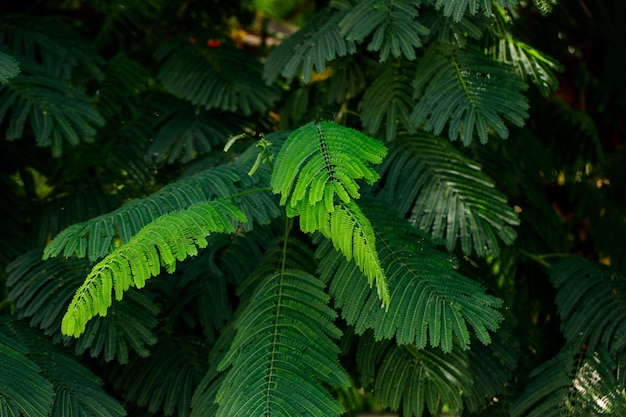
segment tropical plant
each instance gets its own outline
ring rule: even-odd
[[[626,248],[624,118],[625,108],[622,1],[488,0],[175,1],[139,0],[121,2],[49,0],[2,5],[0,27],[0,177],[4,200],[0,212],[0,416],[335,416],[393,409],[403,416],[543,416],[624,415],[626,408]]]

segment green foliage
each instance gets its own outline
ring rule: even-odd
[[[2,52],[0,52],[0,84],[4,84],[8,83],[8,81],[16,76],[20,73],[19,62],[12,56]]]
[[[228,45],[213,48],[176,39],[162,46],[156,53],[156,58],[164,61],[158,75],[159,79],[171,93],[196,105],[209,109],[220,109],[249,115],[254,111],[266,111],[278,97],[275,88],[265,85],[261,79],[262,67],[259,63],[249,59],[244,59],[245,55],[237,49]],[[186,74],[182,78],[179,74]]]
[[[334,14],[332,10],[322,10],[310,19],[303,28],[288,38],[268,55],[263,76],[267,82],[274,82],[281,76],[291,80],[300,75],[304,82],[308,82],[315,71],[322,74],[326,69],[326,61],[354,53],[356,49],[354,41],[345,39],[341,34],[338,25],[345,14],[345,10]]]
[[[177,261],[182,261],[191,256],[197,255],[198,249],[206,247],[208,243],[205,237],[213,232],[235,232],[233,221],[246,222],[244,214],[231,204],[220,200],[215,200],[205,203],[196,204],[181,212],[163,215],[141,230],[124,245],[114,251],[93,267],[82,286],[78,288],[63,319],[61,328],[63,333],[77,337],[85,331],[86,322],[97,314],[105,317],[107,308],[111,305],[113,290],[117,301],[121,300],[124,292],[131,287],[143,288],[147,279],[159,275],[162,267],[170,273],[175,270]]]
[[[164,1],[39,1],[0,5],[0,189],[0,416],[320,416],[397,411],[400,416],[452,415],[475,416],[625,415],[624,312],[626,256],[624,116],[626,112],[623,1],[576,2],[496,0]]]
[[[426,408],[430,414],[440,414],[445,403],[453,413],[463,409],[461,393],[471,387],[472,382],[465,371],[468,365],[466,356],[458,349],[443,356],[439,352],[428,349],[418,349],[411,345],[390,345],[386,343],[375,342],[370,338],[364,338],[357,351],[357,360],[366,371],[361,376],[363,385],[367,386],[373,383],[374,392],[386,406],[394,411],[402,407],[404,416],[421,416]]]
[[[378,133],[384,119],[385,133],[384,137],[388,141],[395,139],[398,127],[397,121],[399,118],[406,130],[411,132],[415,129],[410,119],[413,103],[412,75],[415,67],[404,64],[400,61],[395,61],[383,67],[381,72],[370,86],[366,90],[361,103],[362,111],[361,117],[364,128],[370,133],[374,135]]]
[[[274,192],[281,194],[281,204],[286,206],[286,212],[289,217],[300,216],[300,227],[305,232],[319,231],[328,238],[332,239],[335,248],[340,250],[348,260],[353,259],[366,276],[371,286],[374,280],[383,306],[388,305],[389,297],[385,276],[376,252],[375,239],[369,222],[354,201],[360,197],[357,179],[363,179],[371,185],[378,177],[376,171],[369,167],[367,163],[380,163],[386,152],[386,148],[379,142],[357,131],[328,122],[307,124],[291,133],[278,155],[271,182]]]
[[[256,185],[256,181],[248,176],[245,171],[236,166],[230,167],[225,166],[209,170],[182,179],[174,185],[164,187],[157,192],[143,199],[134,200],[114,211],[68,228],[58,235],[45,249],[44,258],[54,257],[62,254],[66,257],[75,256],[88,258],[94,261],[115,250],[119,243],[125,244],[143,228],[155,219],[172,212],[185,209],[195,204],[202,204],[213,198],[227,198]],[[272,206],[274,202],[257,194],[247,195],[244,194],[236,201],[242,204],[242,210],[246,218],[258,220],[262,223],[275,215]]]
[[[96,127],[101,127],[104,123],[102,116],[92,107],[90,98],[81,92],[55,79],[38,75],[19,75],[7,85],[0,86],[0,100],[3,104],[0,108],[0,122],[8,116],[10,120],[5,140],[14,140],[23,137],[26,120],[30,120],[30,125],[39,146],[51,146],[54,156],[61,156],[63,139],[73,146],[78,145],[81,140],[90,141],[96,132]]]
[[[494,190],[495,182],[481,171],[480,167],[457,151],[448,143],[430,135],[420,134],[399,138],[391,149],[389,157],[381,168],[382,175],[387,178],[384,187],[379,191],[379,196],[389,203],[400,201],[396,206],[401,215],[409,215],[410,220],[421,229],[430,233],[436,238],[445,238],[447,248],[453,251],[459,239],[464,253],[469,254],[474,250],[479,256],[496,255],[501,251],[497,236],[506,244],[511,244],[517,235],[512,227],[519,223],[516,213],[507,205],[505,196]],[[405,181],[408,175],[414,181]]]
[[[108,417],[125,416],[125,412],[121,405],[102,390],[103,381],[84,366],[80,364],[65,352],[49,343],[42,336],[23,324],[3,318],[0,327],[0,358],[3,368],[14,372],[3,375],[3,383],[11,383],[10,388],[2,390],[2,413],[14,412],[26,415],[45,416],[49,415],[60,416],[88,416],[99,415]],[[7,339],[11,340],[8,344]]]
[[[612,269],[596,263],[576,257],[568,257],[554,264],[551,270],[551,280],[558,291],[555,301],[562,320],[561,326],[563,334],[569,343],[586,344],[588,349],[593,352],[601,348],[607,349],[611,352],[623,352],[626,347],[626,323],[622,319],[623,300],[626,295],[626,276]],[[596,300],[605,300],[600,303]]]
[[[429,29],[415,20],[418,15],[416,2],[409,0],[366,0],[359,3],[351,10],[347,14],[339,24],[343,35],[346,39],[361,42],[373,33],[371,41],[368,45],[367,50],[380,52],[380,62],[386,61],[390,53],[396,57],[403,55],[410,60],[416,59],[415,48],[419,48],[422,44],[420,37],[429,34]]]
[[[327,305],[329,298],[323,291],[322,283],[315,277],[300,270],[287,270],[264,277],[235,323],[237,333],[228,353],[219,365],[220,370],[229,368],[216,396],[216,401],[220,406],[216,416],[246,415],[293,416],[308,413],[315,415],[338,416],[343,412],[342,408],[323,387],[322,383],[336,387],[348,385],[348,379],[338,360],[339,348],[331,341],[341,335],[341,331],[332,324],[336,314]]]
[[[509,131],[501,116],[521,127],[527,115],[528,102],[521,93],[527,86],[515,75],[511,67],[490,58],[477,49],[447,50],[447,46],[435,43],[428,48],[424,56],[418,63],[418,68],[414,83],[418,103],[411,115],[411,120],[418,126],[423,125],[424,130],[439,135],[448,123],[448,137],[452,140],[460,139],[467,146],[476,134],[482,143],[486,143],[490,127],[503,139],[508,137]]]
[[[473,15],[482,10],[486,15],[490,15],[492,11],[492,0],[436,0],[435,7],[442,10],[444,16],[451,16],[456,22],[460,21],[464,14],[468,12]],[[497,0],[495,3],[500,7],[515,7],[519,1],[515,0]]]
[[[2,395],[0,399],[0,409],[3,415],[12,415],[47,416],[54,397],[52,383],[40,375],[41,370],[39,366],[27,357],[28,352],[27,348],[4,335],[0,333],[0,361],[3,371],[3,377],[0,381],[0,391]]]
[[[456,340],[465,350],[470,344],[469,325],[484,344],[492,342],[487,330],[495,330],[502,319],[498,310],[501,300],[486,294],[480,285],[456,272],[448,255],[434,248],[428,237],[401,221],[391,212],[382,206],[367,206],[366,214],[372,221],[374,233],[380,248],[379,255],[389,283],[391,302],[388,312],[377,307],[378,299],[363,283],[362,275],[354,264],[337,255],[328,244],[321,244],[316,255],[320,260],[320,274],[322,279],[330,282],[329,291],[347,322],[355,327],[356,332],[360,334],[371,328],[376,340],[396,338],[398,344],[411,344],[421,349],[429,342],[432,347],[440,347],[445,352],[450,352]]]
[[[510,414],[514,417],[521,416],[533,417],[538,416],[561,416],[566,415],[591,416],[609,414],[619,415],[624,412],[626,401],[622,374],[625,368],[621,361],[617,362],[603,349],[596,353],[578,353],[572,348],[566,348],[558,355],[531,373],[533,378],[527,389],[513,407]]]

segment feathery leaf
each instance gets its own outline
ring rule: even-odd
[[[422,45],[421,36],[428,35],[429,29],[415,20],[418,15],[416,2],[412,0],[366,0],[359,3],[348,12],[339,23],[342,35],[348,40],[360,42],[373,33],[372,38],[366,49],[373,51],[379,51],[379,62],[385,62],[391,53],[395,58],[404,55],[409,61],[416,58],[415,49]]]
[[[474,250],[479,256],[498,255],[500,251],[498,237],[506,244],[511,244],[517,235],[512,226],[519,224],[518,216],[508,204],[504,195],[494,189],[494,181],[482,172],[479,166],[461,154],[446,140],[426,134],[400,137],[391,148],[390,154],[381,167],[380,171],[385,180],[379,196],[387,202],[395,204],[399,212],[403,215],[410,213],[410,220],[421,229],[430,233],[437,238],[445,238],[447,248],[453,251],[459,239],[464,253],[469,254]]]
[[[300,74],[303,82],[309,82],[314,70],[322,74],[326,69],[326,62],[336,58],[356,53],[355,41],[347,40],[340,34],[339,23],[345,15],[346,10],[338,10],[324,9],[310,19],[305,26],[285,40],[268,55],[264,70],[264,79],[269,83],[274,83],[281,75],[290,81]]]
[[[233,221],[245,222],[246,218],[241,211],[231,204],[223,201],[215,200],[197,204],[185,210],[168,214],[160,217],[142,229],[129,241],[95,265],[83,284],[76,292],[62,322],[62,333],[77,337],[84,332],[87,321],[96,315],[105,316],[112,301],[112,293],[115,289],[116,300],[121,300],[124,292],[132,286],[142,288],[150,277],[160,275],[162,265],[169,273],[176,269],[176,262],[198,254],[198,248],[207,247],[206,236],[213,232],[221,233],[234,231]]]
[[[509,131],[501,117],[506,119],[518,126],[522,126],[527,115],[528,101],[521,93],[527,86],[514,72],[510,66],[497,62],[474,48],[447,51],[444,45],[434,42],[419,61],[414,85],[418,102],[411,115],[414,124],[423,126],[425,130],[439,135],[448,124],[448,136],[452,141],[460,137],[464,145],[470,145],[475,133],[483,144],[487,142],[489,128],[493,129],[502,139],[508,137]]]
[[[217,394],[216,400],[220,407],[216,416],[287,416],[294,417],[306,414],[313,416],[337,416],[343,413],[342,406],[332,398],[322,384],[327,384],[333,387],[340,387],[349,385],[347,375],[338,360],[339,349],[332,339],[340,337],[341,333],[333,323],[335,312],[327,306],[329,298],[323,291],[323,283],[304,271],[289,270],[269,275],[260,283],[236,322],[237,334],[226,357],[222,360],[218,368],[226,371],[226,377]]]
[[[315,256],[320,260],[320,276],[325,281],[330,281],[329,291],[347,322],[360,334],[370,328],[376,340],[396,338],[398,344],[414,344],[419,348],[425,347],[429,341],[432,347],[440,346],[444,352],[450,352],[456,339],[464,349],[469,347],[470,339],[469,327],[473,328],[478,338],[485,344],[492,342],[488,331],[495,331],[503,317],[497,309],[501,306],[501,300],[486,294],[484,287],[456,272],[451,264],[449,255],[437,250],[425,235],[414,229],[405,221],[397,217],[388,209],[379,204],[364,204],[365,214],[372,219],[373,230],[378,243],[381,263],[387,274],[391,301],[388,311],[377,308],[378,298],[363,282],[362,274],[354,263],[349,262],[332,250],[328,243],[321,243]]]
[[[435,5],[436,9],[442,9],[444,16],[452,16],[455,21],[459,22],[468,11],[471,15],[478,13],[478,11],[482,9],[485,15],[490,15],[492,11],[492,0],[436,0]],[[496,2],[499,7],[513,7],[517,6],[518,0],[497,0]]]

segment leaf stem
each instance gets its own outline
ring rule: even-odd
[[[563,257],[568,256],[568,254],[561,253],[541,254],[542,255],[534,254],[523,249],[520,250],[520,254],[534,261],[547,268],[551,268],[551,263],[545,260],[546,258]]]

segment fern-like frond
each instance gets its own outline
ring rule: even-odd
[[[328,306],[329,296],[323,292],[323,282],[307,273],[295,269],[267,276],[259,285],[236,321],[237,333],[228,353],[218,367],[226,371],[226,377],[219,390],[216,400],[220,407],[216,416],[299,416],[306,414],[313,416],[337,416],[343,413],[342,406],[332,398],[322,384],[327,384],[334,387],[348,386],[348,376],[338,361],[339,347],[331,340],[340,337],[341,331],[333,324],[336,314]]]
[[[421,229],[430,233],[437,238],[444,238],[448,249],[453,251],[459,239],[464,253],[469,254],[474,250],[479,256],[496,255],[500,252],[498,237],[506,244],[511,244],[517,235],[512,226],[519,224],[518,216],[508,204],[505,196],[494,189],[495,182],[482,172],[478,165],[461,154],[446,140],[426,134],[399,137],[390,150],[390,154],[381,167],[381,174],[384,178],[384,186],[378,195],[386,201],[395,204],[400,214],[405,215],[410,212],[410,220]]]
[[[198,247],[202,248],[207,246],[206,236],[213,232],[222,233],[235,231],[233,221],[245,222],[246,218],[241,211],[231,204],[224,201],[215,200],[197,204],[185,210],[168,214],[160,217],[142,229],[127,243],[109,255],[95,266],[75,294],[62,322],[62,332],[67,335],[78,336],[84,332],[87,321],[96,315],[105,316],[112,301],[112,293],[115,289],[116,300],[121,300],[124,292],[132,286],[142,288],[150,277],[160,275],[162,265],[169,273],[175,270],[176,262],[198,254]]]
[[[567,340],[573,343],[585,343],[590,351],[595,351],[601,347],[613,351],[615,342],[626,335],[626,301],[626,276],[611,268],[595,262],[578,257],[570,256],[552,265],[550,272],[551,280],[558,291],[555,300],[561,320],[561,329]]]
[[[96,217],[88,221],[70,226],[53,239],[44,251],[44,259],[62,255],[68,257],[72,256],[85,257],[95,261],[116,249],[121,244],[126,243],[143,227],[162,215],[187,208],[195,204],[204,203],[213,198],[228,198],[241,192],[242,196],[232,199],[240,207],[247,218],[262,223],[279,214],[278,206],[269,193],[258,192],[246,194],[245,191],[258,186],[258,179],[249,176],[245,170],[237,166],[220,166],[183,179],[165,187],[145,198],[131,201],[113,212]]]
[[[412,96],[413,92],[412,84],[415,67],[404,62],[395,61],[385,65],[380,73],[366,91],[359,105],[361,112],[361,120],[364,127],[370,134],[375,135],[379,132],[382,123],[385,127],[385,137],[387,141],[392,141],[396,136],[399,119],[407,132],[413,132],[414,128],[410,116],[415,103]]]
[[[377,308],[378,298],[364,283],[362,274],[354,263],[347,261],[333,250],[328,243],[320,243],[316,255],[320,260],[320,276],[325,281],[330,281],[329,292],[348,323],[355,326],[356,332],[360,334],[371,328],[376,340],[396,338],[398,344],[414,344],[419,348],[424,348],[429,341],[432,347],[440,346],[444,352],[452,351],[454,339],[458,341],[464,349],[470,346],[470,326],[485,345],[491,342],[489,331],[496,330],[503,317],[498,310],[502,301],[486,293],[483,286],[458,273],[451,264],[449,255],[436,249],[427,236],[414,229],[404,220],[397,217],[381,204],[364,205],[366,215],[371,218],[379,252],[381,265],[386,271],[391,300],[388,311]]]
[[[53,345],[39,333],[20,322],[6,319],[0,320],[0,334],[18,342],[29,351],[24,355],[39,367],[41,376],[52,383],[54,394],[53,403],[45,415],[64,417],[91,417],[95,416],[110,417],[124,417],[126,413],[120,404],[102,389],[103,381],[91,371],[76,361],[74,357],[59,347]],[[38,384],[38,380],[34,378],[27,386],[25,381],[16,381],[15,387],[21,386],[27,389],[21,394],[34,395],[31,399],[43,400],[47,394],[39,392],[43,397],[34,397],[38,394],[33,385]],[[0,375],[0,382],[5,375]]]
[[[415,49],[422,45],[422,36],[429,34],[429,29],[416,20],[418,14],[416,1],[412,0],[366,0],[360,2],[347,13],[339,23],[342,35],[348,40],[361,42],[371,34],[372,37],[367,49],[371,51],[379,51],[379,62],[385,62],[390,54],[397,58],[403,55],[410,61],[416,58]]]
[[[364,179],[371,184],[378,179],[378,174],[369,164],[380,163],[386,152],[385,145],[355,130],[328,122],[308,123],[291,133],[278,155],[272,176],[271,183],[274,192],[281,194],[281,204],[285,205],[288,217],[300,216],[300,227],[305,233],[319,231],[333,242],[335,248],[339,250],[350,260],[353,256],[355,261],[368,278],[371,285],[374,281],[384,306],[389,302],[384,272],[381,268],[370,223],[353,200],[360,197],[358,179]]]
[[[267,83],[273,83],[281,76],[289,81],[300,75],[304,82],[309,82],[314,70],[322,74],[326,69],[326,62],[336,58],[356,53],[355,41],[347,40],[340,33],[339,24],[345,15],[347,10],[333,10],[328,8],[323,10],[308,20],[307,24],[284,41],[269,54],[265,63],[263,76]]]
[[[500,62],[510,65],[522,79],[529,79],[537,87],[544,97],[547,97],[558,88],[559,84],[554,72],[563,70],[561,64],[557,61],[525,43],[515,39],[510,36],[506,36],[499,39],[496,45],[492,48],[494,57]]]
[[[457,22],[461,20],[465,14],[469,12],[472,16],[482,10],[485,15],[490,15],[492,11],[492,0],[436,0],[435,5],[436,8],[441,10],[445,16],[450,16]],[[518,5],[518,0],[495,0],[498,7],[514,7]]]
[[[286,205],[293,210],[302,203],[306,206],[312,206],[322,201],[327,210],[332,212],[335,201],[339,200],[345,203],[360,197],[358,180],[363,179],[371,185],[380,177],[368,164],[377,164],[381,162],[387,151],[383,144],[355,130],[329,122],[312,122],[293,131],[282,147],[278,155],[272,176],[271,183],[274,193],[281,193],[280,205]]]
[[[461,20],[455,21],[452,17],[446,16],[433,9],[426,10],[422,15],[423,24],[429,28],[430,32],[426,44],[435,41],[444,44],[460,48],[465,48],[468,44],[480,39],[484,36],[485,22],[489,19],[485,16],[469,16],[465,15]]]
[[[505,317],[498,330],[493,335],[491,345],[473,345],[467,354],[468,360],[468,367],[472,377],[473,385],[463,392],[464,407],[475,416],[492,415],[484,412],[493,407],[491,403],[495,397],[501,399],[506,395],[509,382],[515,375],[516,368],[520,359],[520,343],[511,323],[515,319],[510,315]]]
[[[96,317],[86,325],[85,334],[76,341],[75,350],[79,355],[88,351],[91,357],[99,357],[107,362],[115,359],[121,364],[127,364],[131,353],[134,352],[143,358],[150,355],[149,347],[157,342],[155,331],[158,323],[157,316],[159,309],[157,305],[142,292],[132,287],[125,295],[124,302],[113,303],[109,309],[106,317]],[[77,288],[75,284],[70,288]]]
[[[182,106],[179,110],[170,115],[164,123],[160,125],[147,151],[147,157],[158,160],[167,160],[168,164],[179,160],[184,163],[188,162],[200,155],[208,153],[215,147],[224,144],[227,138],[236,133],[238,129],[234,123],[229,123],[228,117],[223,114],[213,114],[188,106]]]
[[[583,416],[612,415],[623,415],[626,410],[626,387],[622,376],[626,368],[623,361],[618,361],[602,347],[598,352],[586,351],[576,351],[571,344],[531,373],[532,379],[521,396],[511,409],[510,417],[561,417],[567,409],[567,415]]]
[[[159,79],[171,93],[194,104],[208,109],[217,109],[238,112],[248,115],[256,111],[267,111],[279,97],[277,89],[264,83],[261,76],[262,68],[259,62],[233,46],[225,45],[215,48],[174,40],[162,47],[157,53],[157,59],[164,60],[158,75]]]
[[[422,125],[425,130],[438,135],[448,126],[448,136],[452,141],[460,137],[464,144],[468,145],[476,133],[483,144],[487,142],[490,127],[502,138],[508,137],[509,131],[504,122],[503,118],[518,126],[522,126],[527,115],[528,104],[527,99],[520,93],[528,87],[509,65],[500,63],[490,58],[477,49],[448,50],[444,45],[434,42],[419,61],[414,83],[417,104],[411,115],[411,119],[415,125]]]
[[[92,47],[90,43],[58,16],[38,16],[26,14],[22,15],[3,16],[3,20],[0,24],[0,44],[3,44],[20,63],[23,71],[33,74],[45,74],[52,78],[62,80],[70,80],[78,78],[77,71],[97,80],[101,80],[103,76],[101,66],[104,61]],[[43,71],[39,72],[39,65]]]
[[[154,346],[150,355],[146,358],[134,357],[129,364],[123,367],[114,368],[115,374],[110,375],[115,382],[115,388],[122,391],[126,400],[147,408],[150,413],[161,413],[166,416],[190,416],[191,400],[196,388],[207,370],[207,361],[208,347],[203,338],[186,334],[173,333],[175,334],[159,334],[159,342]]]
[[[535,369],[531,374],[531,379],[524,392],[511,408],[510,413],[511,417],[561,417],[568,402],[573,373],[575,368],[573,355],[574,351],[569,348],[563,350],[556,356]]]
[[[46,261],[41,261],[41,250],[37,249],[24,254],[10,264],[8,268],[7,285],[9,289],[8,299],[14,302],[18,310],[17,318],[30,318],[29,324],[34,327],[39,327],[57,343],[61,340],[60,328],[65,308],[69,303],[75,290],[84,280],[91,268],[91,263],[81,259],[53,259]],[[116,359],[122,364],[128,361],[129,351],[134,351],[143,357],[149,354],[147,347],[157,341],[153,331],[157,324],[156,316],[158,312],[156,305],[141,293],[135,290],[128,293],[126,303],[114,303],[108,316],[103,318],[99,317],[88,324],[84,336],[77,341],[76,346],[77,354],[89,350],[92,357],[103,355],[105,361]]]
[[[0,367],[3,371],[0,375],[0,416],[20,416],[45,417],[49,416],[52,407],[54,396],[53,386],[51,382],[42,376],[40,367],[26,356],[29,352],[26,347],[5,335],[0,333]]]
[[[18,75],[20,71],[19,61],[14,58],[13,56],[0,51],[0,85],[7,84],[10,80]]]
[[[370,337],[361,338],[357,353],[357,363],[360,369],[370,369],[363,377],[366,383],[373,379],[373,394],[387,407],[395,411],[402,407],[402,415],[409,417],[421,417],[427,408],[430,415],[440,415],[444,402],[452,413],[460,413],[463,408],[462,393],[467,392],[472,386],[471,375],[467,372],[468,361],[465,353],[458,348],[447,354],[430,348],[418,349],[412,345],[398,345],[387,342],[376,342]]]
[[[8,111],[10,119],[6,136],[7,141],[22,138],[27,118],[39,146],[51,146],[53,155],[57,157],[61,155],[63,139],[72,145],[77,145],[81,140],[90,141],[96,133],[96,127],[104,126],[104,119],[92,106],[90,98],[80,91],[64,83],[49,77],[36,75],[19,75],[6,85],[0,85],[0,121],[4,120]]]
[[[554,6],[558,4],[558,0],[533,0],[533,3],[542,14],[545,15],[551,12]]]

